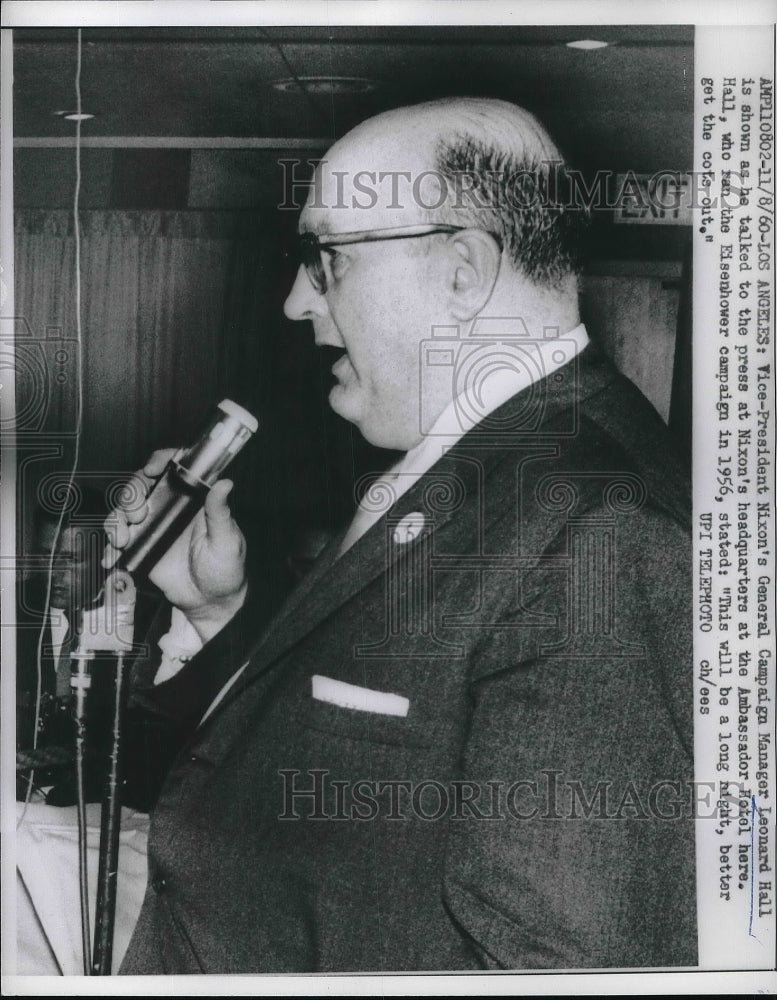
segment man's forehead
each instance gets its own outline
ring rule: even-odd
[[[337,144],[317,166],[306,203],[301,214],[298,228],[301,233],[310,232],[320,235],[417,224],[428,221],[429,209],[441,203],[442,179],[436,170],[428,149],[402,148],[405,144],[397,139],[392,150],[383,142],[361,142],[344,145]]]

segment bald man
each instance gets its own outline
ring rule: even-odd
[[[695,965],[696,951],[692,762],[689,490],[666,429],[646,400],[592,346],[578,315],[576,234],[582,213],[565,200],[562,157],[540,123],[507,102],[457,99],[390,111],[364,123],[336,143],[320,166],[300,220],[300,267],[284,308],[289,318],[311,321],[316,344],[341,348],[329,403],[371,443],[403,453],[364,493],[353,521],[325,550],[261,638],[253,633],[252,587],[241,570],[244,544],[226,504],[229,483],[213,488],[203,512],[151,574],[174,605],[174,634],[188,650],[177,673],[160,677],[149,698],[159,710],[186,714],[192,734],[161,794],[151,824],[148,892],[122,971],[133,974],[599,968]],[[116,514],[112,528],[116,551],[127,543],[127,523],[144,517],[143,509]],[[140,477],[148,487],[161,472],[166,455],[155,455]]]

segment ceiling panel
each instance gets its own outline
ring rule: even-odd
[[[523,104],[545,120],[571,158],[582,166],[642,170],[691,167],[693,29],[687,26],[605,27],[352,28],[134,29],[84,30],[81,81],[83,107],[98,116],[83,125],[83,136],[274,137],[337,137],[368,115],[390,107],[448,94],[496,95]],[[15,130],[18,137],[63,137],[73,135],[73,125],[53,115],[75,104],[76,31],[31,29],[14,33]],[[332,96],[277,91],[271,82],[293,76],[352,76],[373,79],[375,89],[367,94]],[[588,53],[566,48],[565,41],[593,34],[612,43],[608,48]]]

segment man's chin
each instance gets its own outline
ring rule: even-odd
[[[346,386],[339,382],[330,389],[328,400],[332,410],[344,419],[359,426],[359,415],[358,410],[353,399],[352,391]]]
[[[394,451],[406,451],[411,445],[397,439],[397,426],[392,422],[381,420],[373,422],[368,419],[369,413],[365,417],[364,407],[360,406],[354,398],[354,390],[350,387],[338,383],[329,392],[329,403],[333,411],[341,417],[356,426],[364,439],[370,444],[378,448]]]

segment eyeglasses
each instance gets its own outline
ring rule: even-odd
[[[298,237],[299,258],[314,289],[320,294],[327,292],[327,281],[323,263],[322,252],[343,245],[425,237],[437,234],[459,232],[469,227],[441,224],[424,224],[412,226],[392,227],[319,236],[313,233],[305,233]]]

